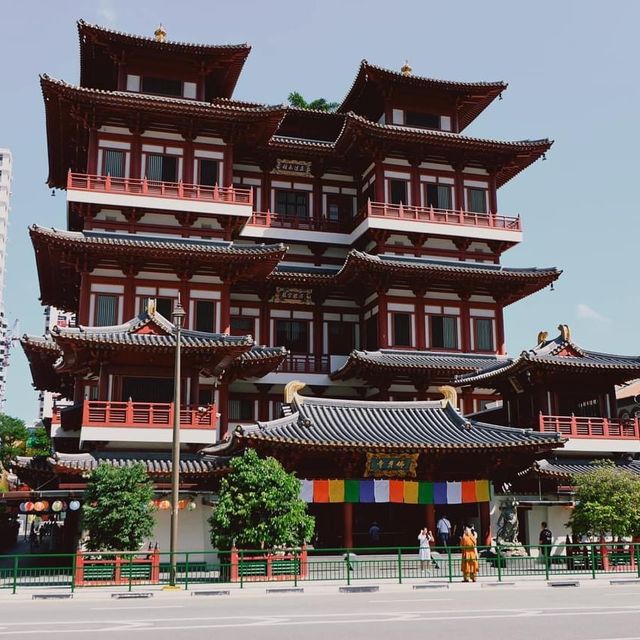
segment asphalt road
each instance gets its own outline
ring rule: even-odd
[[[379,593],[338,594],[336,589],[307,589],[304,594],[265,594],[263,590],[246,593],[233,592],[230,596],[190,596],[186,594],[157,593],[149,600],[113,600],[108,593],[66,601],[41,601],[5,596],[0,601],[0,638],[87,637],[168,640],[195,640],[214,637],[254,640],[302,637],[306,640],[399,638],[406,640],[427,638],[489,640],[528,639],[571,640],[640,640],[640,585],[612,586],[604,583],[577,588],[551,588],[539,583],[535,587],[518,584],[512,587],[484,588],[479,585],[455,585],[450,589],[414,591],[409,588],[383,589]]]

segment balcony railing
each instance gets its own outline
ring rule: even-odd
[[[567,416],[555,416],[539,414],[539,430],[545,432],[558,432],[572,438],[600,438],[623,439],[640,439],[639,421],[637,417],[626,420],[622,420],[594,417],[581,417],[573,415]]]
[[[167,182],[151,180],[144,178],[127,178],[73,173],[69,172],[67,182],[67,190],[110,193],[124,195],[138,195],[152,197],[225,203],[249,205],[253,205],[253,191],[249,189],[244,189],[232,187],[207,186],[177,182]]]
[[[172,428],[174,419],[174,403],[166,403],[120,402],[88,400],[84,402],[82,427],[139,428]],[[185,407],[180,409],[180,428],[185,429],[215,429],[217,425],[217,416],[215,404],[205,407]]]
[[[281,364],[278,369],[278,372],[289,373],[329,373],[330,369],[330,359],[328,355],[298,354],[290,354]]]
[[[352,223],[346,223],[336,220],[330,220],[325,217],[315,218],[308,216],[292,216],[269,211],[265,212],[254,212],[249,220],[248,225],[263,227],[288,229],[322,231],[329,232],[346,233],[351,230]]]
[[[481,213],[458,210],[439,209],[431,207],[408,206],[374,202],[369,201],[356,219],[356,224],[367,218],[380,218],[429,223],[508,230],[518,232],[522,231],[520,216],[512,217],[490,213]]]

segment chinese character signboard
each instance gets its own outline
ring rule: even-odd
[[[387,454],[367,453],[367,461],[366,465],[365,476],[370,477],[415,477],[418,458],[418,454]]]
[[[283,159],[280,158],[276,160],[276,165],[273,172],[280,174],[295,175],[308,177],[311,176],[311,161],[306,161]]]
[[[272,301],[276,303],[303,304],[313,304],[311,294],[311,290],[303,289],[278,287],[275,291]]]

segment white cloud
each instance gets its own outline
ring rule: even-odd
[[[577,306],[577,314],[578,318],[593,320],[600,322],[610,322],[610,318],[604,316],[589,306],[583,303],[579,303]]]
[[[98,9],[98,14],[102,22],[110,26],[114,26],[117,21],[117,13],[115,8],[111,0],[101,0],[100,5]]]

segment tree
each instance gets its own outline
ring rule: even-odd
[[[332,112],[336,111],[340,104],[336,102],[330,102],[323,98],[318,98],[308,103],[305,98],[298,92],[294,91],[289,94],[288,99],[290,106],[305,109],[319,110],[321,111]]]
[[[28,455],[36,457],[37,456],[49,456],[51,453],[51,440],[44,427],[38,427],[30,433],[27,442],[26,451]]]
[[[640,477],[627,470],[619,468],[610,460],[597,465],[590,471],[575,477],[576,493],[576,504],[568,524],[576,535],[585,534],[599,538],[608,534],[615,537],[640,535]]]
[[[210,518],[212,546],[226,550],[234,546],[249,549],[267,549],[279,546],[298,546],[311,539],[315,526],[314,517],[307,515],[307,504],[299,498],[300,482],[295,476],[286,472],[278,461],[273,458],[260,458],[255,451],[250,449],[242,456],[231,459],[229,475],[222,480],[219,495],[219,501]]]
[[[154,494],[154,487],[143,465],[139,463],[129,467],[115,467],[102,463],[91,474],[84,493],[83,520],[83,528],[88,531],[89,537],[87,548],[91,551],[103,550],[108,551],[134,551],[139,549],[145,539],[151,536],[154,526],[154,519],[149,506]]]
[[[14,457],[25,454],[26,448],[26,444],[29,434],[24,421],[4,414],[0,414],[0,469],[7,470],[10,462]]]

